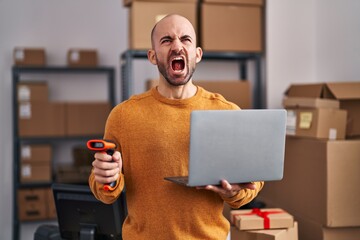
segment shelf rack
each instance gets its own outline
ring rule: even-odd
[[[17,114],[18,110],[17,95],[17,84],[22,81],[20,75],[27,74],[89,74],[106,75],[108,92],[108,100],[111,106],[115,106],[116,102],[115,97],[115,71],[113,67],[104,67],[86,68],[59,66],[33,67],[12,66],[12,85],[13,123],[13,196],[13,201],[14,199],[13,210],[12,235],[13,240],[20,240],[20,226],[21,222],[18,217],[17,198],[17,190],[23,188],[31,188],[50,187],[53,182],[25,183],[20,183],[19,179],[20,179],[19,171],[20,167],[20,159],[19,152],[21,143],[56,143],[68,141],[82,141],[86,142],[89,138],[100,138],[103,136],[97,136],[57,137],[19,137],[18,133],[18,118]]]

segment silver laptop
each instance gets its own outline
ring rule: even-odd
[[[189,163],[189,176],[167,177],[164,179],[188,186],[219,185],[223,178],[231,183],[242,183],[256,181],[270,181],[281,180],[283,176],[284,155],[285,147],[286,125],[286,110],[282,109],[266,109],[262,110],[196,110],[191,113],[190,132]]]

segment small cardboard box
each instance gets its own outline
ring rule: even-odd
[[[46,163],[22,163],[21,166],[20,180],[22,183],[31,182],[50,182],[52,177],[51,171],[52,173],[52,171],[50,162]]]
[[[94,102],[90,103],[86,102],[70,102],[66,104],[66,136],[83,136],[90,135],[94,136],[99,135],[103,135],[106,121],[109,114],[111,110],[111,105],[107,102]]]
[[[293,84],[286,90],[285,95],[288,97],[293,97],[316,98],[338,100],[340,103],[340,109],[346,110],[348,114],[347,118],[346,137],[352,138],[360,136],[360,82],[336,82],[332,83],[325,83],[303,84]]]
[[[204,51],[228,51],[251,52],[263,52],[263,1],[213,1],[206,0],[201,5],[200,41],[200,45]]]
[[[294,223],[294,217],[282,209],[278,208],[267,208],[265,209],[249,209],[233,210],[230,212],[231,218],[231,223],[241,230],[248,230],[267,229],[271,229],[288,228],[293,227]]]
[[[14,64],[17,66],[45,66],[46,64],[46,60],[45,49],[41,48],[30,48],[16,47],[13,52]]]
[[[65,136],[65,107],[64,103],[35,102],[21,102],[18,106],[18,116],[19,136],[24,137],[42,137]]]
[[[19,189],[18,192],[18,197],[17,201],[19,214],[19,220],[21,221],[42,220],[47,218],[46,206],[47,200],[46,194],[44,190],[45,189],[40,188],[38,189]]]
[[[26,102],[30,101],[33,102],[42,101],[44,102],[48,101],[48,97],[49,93],[48,86],[46,82],[22,82],[17,84],[17,101],[20,102]]]
[[[57,165],[56,174],[56,181],[60,183],[86,183],[88,180],[92,167],[90,166],[75,166],[71,164],[63,164],[58,166]]]
[[[69,67],[97,67],[98,65],[98,57],[97,50],[95,49],[79,49],[73,48],[75,49],[69,49],[67,55],[67,63]]]
[[[252,108],[251,87],[249,81],[231,80],[208,81],[206,80],[198,80],[193,82],[196,85],[198,85],[211,92],[218,93],[222,95],[225,99],[234,103],[238,105],[242,109],[248,109]],[[146,84],[146,88],[149,89],[158,85],[158,80],[148,80]]]
[[[187,18],[192,24],[196,32],[197,30],[197,25],[196,2],[170,1],[165,2],[141,1],[134,1],[130,7],[129,22],[129,48],[132,49],[147,50],[152,48],[151,43],[151,31],[155,24],[165,16],[169,14],[178,14],[183,16]]]
[[[258,195],[257,199],[264,202],[269,206],[279,206],[297,217],[296,213],[300,213],[303,217],[328,227],[360,227],[360,215],[355,213],[360,213],[360,189],[356,185],[360,180],[360,140],[335,140],[329,141],[310,138],[296,138],[287,136],[286,141],[284,175],[283,180],[278,182],[267,182],[265,186]]]
[[[30,145],[22,144],[20,148],[20,158],[22,163],[40,163],[42,162],[47,163],[51,162],[52,156],[52,148],[50,144],[32,144]]]
[[[295,221],[293,227],[282,229],[278,229],[256,230],[240,230],[234,226],[231,226],[231,240],[298,240],[298,225]]]
[[[287,108],[287,120],[286,131],[287,135],[305,137],[309,137],[327,139],[331,140],[340,139],[345,139],[346,125],[347,115],[347,111],[333,108]]]

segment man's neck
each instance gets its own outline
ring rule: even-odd
[[[185,99],[193,97],[196,93],[197,91],[197,87],[193,84],[191,79],[187,84],[178,86],[173,86],[160,80],[157,89],[160,94],[165,97],[171,99]]]

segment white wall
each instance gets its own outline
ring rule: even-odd
[[[117,71],[117,80],[119,80],[119,56],[127,48],[127,9],[123,8],[121,0],[64,0],[60,1],[48,0],[0,0],[0,150],[1,154],[0,165],[0,230],[2,239],[11,239],[11,232],[12,206],[14,202],[12,198],[12,134],[11,79],[12,51],[15,46],[41,46],[47,48],[48,65],[65,65],[65,55],[68,48],[73,47],[96,47],[99,51],[101,64],[115,67]],[[357,25],[360,21],[360,1],[356,0],[267,0],[267,43],[266,57],[267,103],[270,108],[280,108],[283,93],[290,83],[297,82],[338,81],[360,81],[360,69],[357,65],[360,61],[360,29]],[[196,79],[238,79],[237,63],[211,62],[201,64],[194,77]],[[144,79],[157,77],[157,70],[145,61],[135,62],[135,83],[134,92],[138,93],[144,90]],[[98,85],[85,86],[87,92],[96,95]],[[31,227],[22,239],[33,239]],[[68,97],[65,92],[65,96],[59,96],[59,99]],[[118,100],[120,90],[117,86]]]
[[[360,62],[360,47],[359,43],[360,37],[360,15],[358,14],[360,10],[360,1],[354,0],[304,0],[300,1],[294,0],[268,0],[267,11],[267,49],[266,53],[267,69],[267,106],[271,108],[281,107],[281,100],[286,89],[291,83],[310,82],[360,81],[360,69],[357,64]]]

